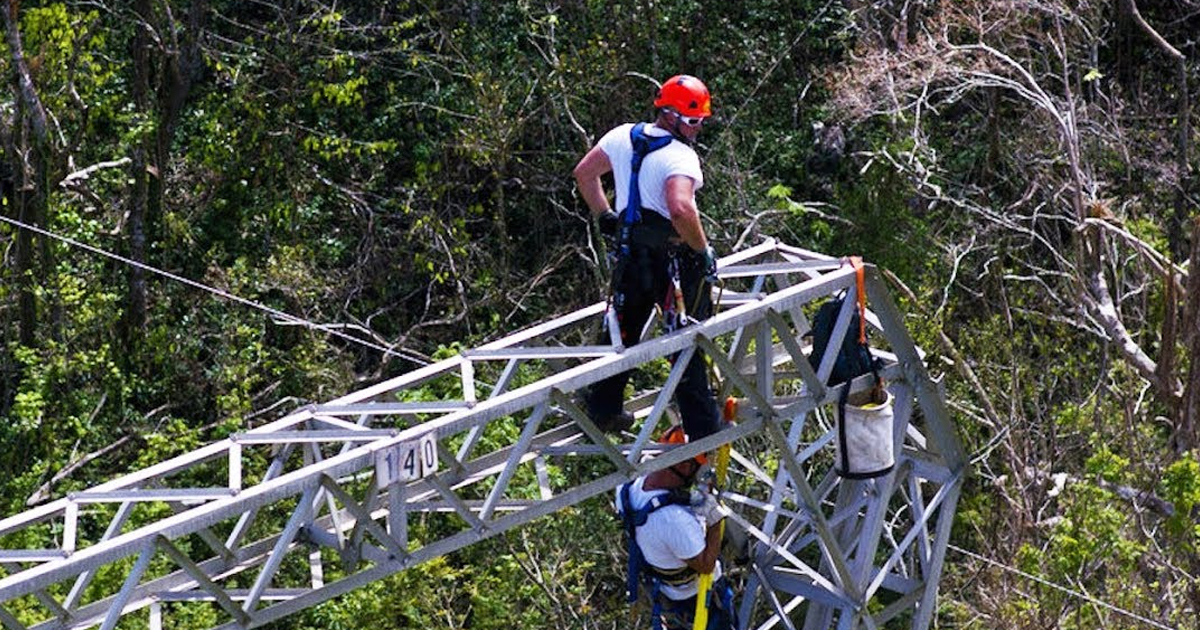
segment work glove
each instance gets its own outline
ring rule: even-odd
[[[710,244],[699,254],[703,257],[704,265],[704,279],[711,284],[715,284],[718,280],[717,271],[717,258],[714,250]]]
[[[693,501],[692,510],[695,515],[703,520],[706,526],[711,526],[715,524],[725,517],[723,509],[718,500],[717,496],[714,492],[700,491],[693,492]]]
[[[598,225],[603,243],[607,252],[607,256],[610,267],[615,264],[617,255],[618,239],[618,235],[620,228],[620,220],[619,215],[610,208],[602,213],[597,218]]]
[[[604,237],[615,238],[617,234],[620,221],[619,215],[610,208],[599,215],[597,219],[600,232]]]

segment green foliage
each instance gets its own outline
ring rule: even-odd
[[[1175,511],[1167,520],[1168,526],[1174,535],[1178,536],[1191,545],[1193,553],[1200,552],[1196,542],[1200,540],[1200,528],[1196,524],[1193,516],[1200,503],[1200,464],[1194,455],[1186,453],[1183,457],[1170,464],[1164,472],[1160,485],[1162,490],[1163,498],[1172,504]]]
[[[1088,474],[1113,483],[1123,483],[1126,472],[1130,465],[1129,460],[1113,453],[1106,444],[1100,444],[1094,454],[1085,462],[1085,469]]]
[[[417,627],[466,627],[498,630],[515,626],[530,628],[574,627],[621,619],[627,615],[621,600],[624,582],[619,568],[584,550],[578,532],[586,531],[598,538],[620,539],[616,521],[601,506],[592,504],[583,509],[569,509],[498,538],[486,540],[449,556],[433,559],[305,612],[286,624],[296,628],[348,628],[369,627],[381,630],[398,630]]]
[[[1109,571],[1131,571],[1143,547],[1126,536],[1123,530],[1128,523],[1127,513],[1116,503],[1111,493],[1085,484],[1075,484],[1067,490],[1065,519],[1055,530],[1050,542],[1049,556],[1053,560],[1055,569],[1052,573],[1056,579],[1084,574],[1094,569],[1100,559],[1105,559]]]
[[[1132,579],[1157,528],[1134,528],[1124,501],[1098,486],[1101,481],[1157,491],[1175,507],[1167,538],[1152,541],[1180,567],[1196,557],[1197,460],[1169,454],[1169,412],[1074,304],[1077,288],[1047,262],[1076,235],[1062,224],[1064,163],[1059,139],[1021,99],[978,91],[915,111],[906,99],[905,67],[935,72],[940,62],[921,34],[945,29],[956,42],[987,39],[1034,73],[1051,72],[1051,98],[1078,103],[1081,157],[1126,230],[1156,252],[1169,252],[1180,231],[1163,218],[1178,191],[1194,192],[1169,163],[1175,137],[1162,104],[1175,101],[1174,67],[1115,44],[1098,4],[1067,11],[1065,48],[1045,42],[1035,13],[1009,18],[985,11],[990,27],[983,35],[929,2],[910,14],[908,50],[894,45],[878,8],[795,0],[552,3],[406,2],[269,5],[219,0],[198,25],[172,4],[178,35],[203,28],[200,68],[151,184],[163,188],[165,206],[147,221],[147,263],[313,322],[344,324],[433,359],[595,300],[603,277],[570,172],[594,139],[617,123],[650,116],[653,82],[682,71],[702,76],[713,90],[715,111],[697,145],[707,176],[697,199],[710,236],[721,252],[768,235],[833,255],[860,254],[906,281],[918,302],[901,306],[931,365],[950,375],[944,383],[981,473],[964,489],[953,539],[971,549],[1015,549],[1022,569],[1126,602],[1160,601],[1152,580]],[[262,421],[295,404],[325,400],[413,365],[160,277],[150,277],[147,328],[123,340],[128,268],[54,241],[47,269],[36,269],[39,328],[32,348],[14,343],[18,284],[7,266],[0,276],[0,320],[6,323],[0,367],[0,505],[11,514],[66,465],[119,440],[125,445],[48,488],[51,497],[144,466]],[[611,559],[592,543],[620,539],[602,505],[591,505],[403,573],[280,624],[308,627],[610,627],[627,621]],[[37,90],[53,122],[52,184],[72,171],[129,157],[158,137],[161,100],[135,94],[134,18],[129,7],[48,2],[22,4],[19,26]],[[48,225],[57,233],[121,254],[130,253],[131,166],[118,164],[49,191]],[[1116,250],[1121,307],[1152,354],[1165,309],[1161,289],[1143,287],[1138,260]],[[895,114],[858,120],[839,108],[840,78],[882,71],[894,81],[876,92],[897,103]],[[1037,598],[1007,597],[996,607],[1035,628],[1070,603],[1055,591],[1038,589]],[[981,422],[982,400],[938,345],[943,330],[978,377],[1001,417]],[[1021,486],[1027,469],[1083,477],[1053,498]],[[1174,41],[1194,32],[1197,20],[1151,5],[1142,9]],[[173,629],[212,625],[213,606],[172,604],[166,617]],[[165,12],[145,69],[154,83],[169,74]],[[410,400],[459,398],[458,383],[447,378],[412,392]],[[969,623],[977,601],[941,603],[945,624]],[[845,147],[829,153],[818,146],[817,122],[845,133]],[[511,442],[522,419],[490,426],[483,445]],[[568,462],[550,467],[552,483],[595,472]],[[524,471],[513,481],[513,495],[538,497],[534,476]],[[1071,627],[1098,627],[1094,608],[1063,615]],[[1139,60],[1139,82],[1120,83],[1125,55]],[[632,387],[664,381],[666,363],[640,374]],[[546,368],[528,365],[509,387],[546,375]],[[1059,80],[1057,53],[1071,56],[1070,81]],[[448,524],[433,518],[413,526],[413,536]],[[1177,595],[1183,587],[1163,576],[1157,590]],[[11,252],[13,231],[0,226],[0,239]],[[37,603],[9,610],[24,620]],[[1070,99],[1058,91],[1068,83],[1081,90]],[[1052,220],[1026,221],[1027,207]],[[5,42],[0,69],[12,71]],[[525,533],[547,544],[525,548]]]

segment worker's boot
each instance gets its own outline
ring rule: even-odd
[[[592,420],[604,433],[618,434],[631,428],[635,420],[634,416],[628,412],[623,411],[619,413],[600,416],[591,415]]]

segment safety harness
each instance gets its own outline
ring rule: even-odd
[[[616,258],[612,280],[613,305],[619,310],[624,306],[625,295],[621,289],[621,280],[630,259],[633,240],[633,227],[642,221],[642,210],[639,183],[639,175],[642,164],[647,155],[668,145],[673,140],[673,136],[651,136],[644,133],[645,122],[639,122],[632,127],[630,134],[632,147],[631,170],[628,186],[627,205],[621,214],[621,221],[618,233]]]
[[[663,602],[659,595],[661,584],[680,586],[694,579],[698,573],[688,565],[677,569],[664,569],[654,566],[647,562],[636,538],[636,528],[645,524],[652,513],[664,507],[671,505],[690,506],[690,494],[685,491],[675,490],[657,494],[640,507],[635,507],[631,500],[631,488],[633,481],[620,486],[620,514],[627,536],[628,548],[627,601],[632,604],[637,600],[641,581],[646,583],[650,590],[649,598],[652,603],[653,630],[661,630],[660,617],[663,610]]]
[[[620,486],[620,513],[629,545],[627,584],[627,598],[630,603],[635,602],[639,594],[639,582],[645,579],[656,591],[659,582],[677,586],[685,584],[696,576],[695,570],[687,566],[676,569],[661,569],[648,563],[636,539],[636,528],[645,524],[652,513],[664,507],[671,505],[690,506],[690,494],[683,491],[667,491],[654,496],[640,507],[634,507],[631,501],[631,486],[633,481]]]
[[[669,505],[691,506],[691,496],[688,491],[677,489],[657,494],[640,507],[635,507],[631,501],[631,489],[633,481],[620,486],[620,515],[627,535],[628,549],[627,601],[631,604],[638,600],[640,583],[645,582],[650,590],[652,630],[663,630],[663,620],[664,614],[677,619],[692,616],[694,605],[690,599],[677,602],[659,596],[662,585],[682,586],[697,578],[698,573],[689,566],[669,570],[656,567],[647,562],[636,538],[636,528],[646,523],[651,513]],[[704,601],[707,608],[712,599],[719,599],[717,606],[726,624],[718,627],[736,630],[736,619],[732,616],[733,606],[733,591],[731,585],[723,578],[713,585]]]

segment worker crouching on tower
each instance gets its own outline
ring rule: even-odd
[[[707,463],[706,457],[702,455],[640,477],[619,487],[615,504],[623,522],[629,544],[628,598],[631,604],[638,598],[640,584],[647,585],[652,606],[652,630],[693,630],[699,579],[701,573],[711,573],[714,581],[707,597],[708,622],[705,630],[736,630],[732,588],[723,576],[719,557],[722,541],[722,529],[719,524],[725,515],[711,487],[704,483],[696,484],[698,474]],[[669,444],[680,444],[687,441],[680,426],[673,426],[658,441]]]
[[[704,185],[699,159],[692,146],[706,118],[711,115],[711,99],[706,85],[694,76],[678,75],[663,83],[653,103],[657,111],[654,123],[626,123],[611,130],[579,161],[573,172],[580,193],[615,252],[609,308],[615,311],[623,346],[634,346],[656,303],[662,305],[669,329],[712,316],[711,283],[716,280],[716,257],[701,223],[694,193]],[[692,440],[717,432],[722,427],[701,352],[693,353],[675,393],[684,428]],[[585,400],[590,417],[603,431],[618,432],[629,429],[635,418],[624,410],[624,390],[630,375],[628,370],[593,385]],[[613,172],[618,213],[611,207],[600,177]]]

